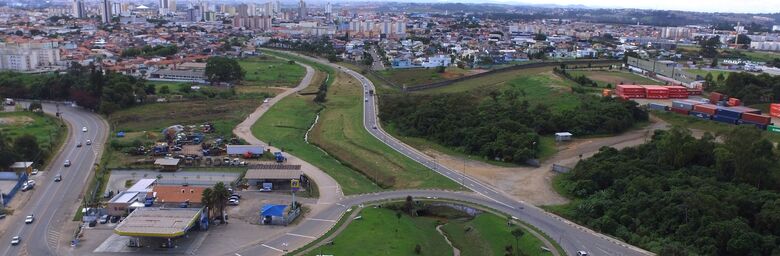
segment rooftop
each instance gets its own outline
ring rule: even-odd
[[[33,165],[33,162],[15,162],[9,167],[12,168],[25,168],[29,167]]]
[[[299,179],[303,172],[299,170],[290,170],[268,169],[248,169],[244,177],[246,179],[288,179],[286,180],[293,179]]]
[[[153,192],[156,192],[157,202],[164,203],[181,203],[189,201],[191,203],[201,203],[202,195],[203,191],[208,187],[189,186],[171,185],[158,185],[153,188]]]
[[[130,203],[136,200],[136,199],[139,194],[139,192],[124,191],[115,195],[109,202],[110,203]]]
[[[170,166],[171,165],[178,165],[180,161],[180,159],[176,158],[160,158],[155,160],[154,165]]]
[[[139,208],[135,210],[123,221],[114,229],[114,233],[124,236],[143,237],[167,237],[169,238],[182,236],[196,223],[202,211],[202,208],[148,208]]]
[[[152,190],[151,187],[157,180],[158,179],[141,179],[133,185],[126,191],[130,192],[148,192]]]

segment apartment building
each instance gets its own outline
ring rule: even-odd
[[[60,52],[58,42],[29,42],[27,43],[0,43],[0,70],[11,70],[24,72],[35,71],[46,67],[50,67],[56,65],[60,62]]]

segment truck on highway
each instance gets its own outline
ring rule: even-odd
[[[286,161],[286,157],[283,156],[282,152],[274,152],[274,156],[277,163],[285,162]]]
[[[369,90],[369,95],[372,96],[373,96],[374,92],[374,90]]]

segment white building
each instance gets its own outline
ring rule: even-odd
[[[74,18],[81,19],[86,18],[87,14],[85,8],[83,0],[74,0],[72,4],[73,4],[72,9],[72,15]]]
[[[765,41],[763,42],[751,42],[750,47],[751,49],[767,51],[780,51],[780,42]]]
[[[160,15],[166,15],[170,13],[175,13],[176,11],[176,1],[174,0],[160,0],[159,4],[159,8],[158,10]]]
[[[29,71],[35,71],[43,68],[57,65],[60,61],[60,52],[58,48],[59,46],[57,42],[47,42],[43,43],[36,42],[32,43],[0,43],[0,70]]]

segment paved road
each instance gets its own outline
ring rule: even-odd
[[[38,176],[32,176],[37,182],[36,188],[25,193],[33,193],[31,199],[20,209],[16,209],[13,216],[9,216],[5,221],[9,221],[7,228],[0,240],[0,255],[53,255],[62,249],[59,242],[62,239],[68,240],[72,235],[69,230],[63,233],[62,227],[72,219],[74,206],[80,202],[80,195],[85,188],[96,161],[101,153],[108,134],[108,124],[98,115],[88,111],[59,103],[59,109],[69,128],[70,133],[60,152],[53,158],[52,163]],[[46,113],[54,114],[58,108],[53,104],[45,103],[43,106]],[[15,246],[10,246],[11,236],[20,235],[22,239],[21,245]],[[24,217],[29,214],[35,214],[35,221],[31,224],[24,224]],[[76,147],[77,142],[85,142],[88,138],[94,142],[91,146]],[[53,182],[53,176],[60,172],[64,179],[60,182]],[[73,163],[70,167],[63,167],[63,162],[67,159]],[[88,132],[82,132],[82,127],[87,127]]]

